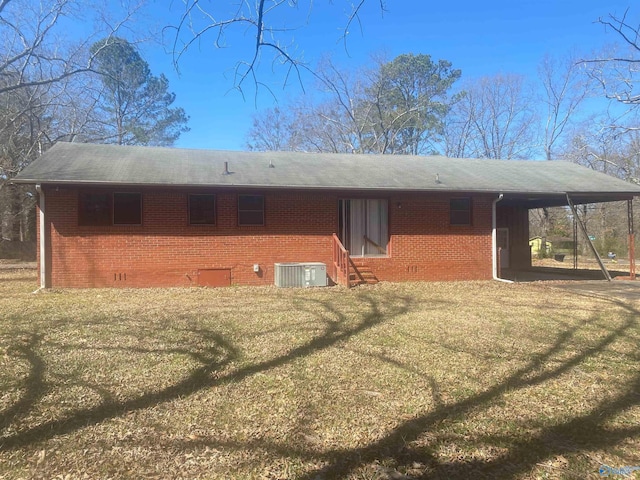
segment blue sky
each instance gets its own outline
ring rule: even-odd
[[[335,0],[313,2],[313,9],[279,7],[277,20],[295,28],[289,38],[294,54],[312,66],[323,56],[330,55],[337,64],[349,67],[366,65],[373,53],[385,52],[390,59],[402,53],[429,54],[435,59],[445,59],[461,70],[464,79],[499,73],[515,73],[534,77],[540,60],[546,53],[562,55],[574,50],[587,55],[609,44],[618,42],[617,36],[594,21],[609,14],[623,14],[628,4],[615,1],[487,1],[430,2],[426,1],[388,0],[386,12],[380,12],[378,0],[368,0],[361,14],[361,29],[355,25],[348,37],[346,50],[341,38],[349,3]],[[237,61],[249,59],[252,37],[239,32],[228,38],[225,49],[215,49],[212,37],[205,37],[181,58],[178,73],[173,69],[171,56],[155,41],[140,46],[154,74],[164,73],[170,79],[170,87],[177,95],[176,104],[184,108],[190,117],[190,131],[180,138],[176,147],[243,150],[253,114],[259,109],[283,103],[302,92],[296,81],[283,85],[285,70],[281,68],[272,69],[269,57],[265,58],[260,69],[260,80],[268,84],[276,98],[263,88],[255,94],[249,83],[244,97],[234,89],[233,69]],[[176,23],[181,2],[172,2],[172,11],[162,1],[151,5],[156,25]],[[309,94],[313,89],[313,80],[307,76],[302,81]],[[630,17],[640,20],[640,8],[630,9]]]

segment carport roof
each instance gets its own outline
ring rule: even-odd
[[[525,205],[530,208],[566,204],[566,194],[570,195],[575,203],[587,203],[628,199],[640,195],[640,186],[571,163],[559,161],[516,161],[448,158],[440,156],[367,155],[287,152],[247,152],[88,144],[59,142],[21,172],[13,181],[18,183],[64,185],[113,186],[230,187],[253,189],[323,189],[353,191],[405,191],[504,194],[504,202]]]

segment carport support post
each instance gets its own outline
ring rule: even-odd
[[[633,208],[633,204],[631,199],[627,200],[628,220],[628,232],[629,236],[628,239],[629,265],[630,277],[633,281],[636,279],[635,256],[635,242],[634,227]]]
[[[578,228],[577,221],[575,214],[573,216],[573,226],[572,224],[573,230],[573,269],[576,270],[578,269],[578,236],[577,232]]]
[[[578,217],[576,209],[568,194],[566,194],[567,201],[570,208],[574,217],[577,221],[580,228],[584,236],[586,241],[595,257],[605,277],[609,281],[613,280],[612,279],[602,260],[594,246],[587,232],[586,227],[580,218]]]

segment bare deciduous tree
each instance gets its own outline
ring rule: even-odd
[[[235,86],[242,92],[247,79],[253,80],[255,86],[266,86],[259,80],[258,69],[265,56],[270,56],[269,64],[282,66],[285,70],[285,83],[291,75],[296,75],[301,83],[301,70],[308,69],[301,55],[295,52],[300,45],[295,42],[295,35],[313,15],[313,1],[263,0],[251,0],[229,4],[225,2],[212,2],[205,4],[198,0],[182,0],[184,7],[176,24],[166,28],[171,38],[174,63],[177,69],[181,57],[193,46],[208,41],[215,48],[225,47],[232,43],[246,44],[246,55],[237,61],[234,74]],[[354,2],[344,2],[346,10],[342,35],[346,47],[346,40],[352,29],[360,25],[360,15],[368,0],[358,0]],[[369,3],[375,3],[382,13],[385,9],[385,0],[370,0]],[[301,20],[291,20],[291,14],[307,9]]]
[[[263,111],[260,115],[254,115],[251,129],[247,139],[247,149],[257,151],[280,151],[291,150],[292,142],[291,136],[292,136],[291,128],[293,121],[290,108],[284,108],[276,107]]]
[[[13,186],[6,188],[9,179],[19,172],[23,167],[40,153],[38,146],[42,140],[42,134],[48,120],[44,113],[46,109],[46,88],[35,86],[8,92],[0,93],[0,232],[3,239],[13,241],[24,240],[28,235],[26,226],[28,222],[26,213],[33,207],[32,197],[28,195],[28,188],[20,186]]]
[[[92,21],[96,27],[94,35],[107,36],[115,34],[137,11],[140,5],[128,5],[121,12],[121,20],[110,21],[103,10],[80,0],[57,0],[50,2],[42,0],[0,0],[0,212],[3,235],[10,240],[24,239],[25,215],[33,215],[33,195],[24,187],[6,188],[12,177],[56,140],[62,138],[72,138],[81,130],[80,123],[88,107],[80,105],[78,92],[86,91],[89,75],[93,73],[93,58],[88,49],[94,38],[70,39],[67,34],[69,21]],[[72,112],[77,115],[76,121],[72,120]]]
[[[606,119],[598,122],[593,122],[588,126],[584,126],[572,139],[570,146],[563,154],[564,158],[596,170],[640,185],[640,132],[634,130],[624,134],[599,126],[610,123]]]
[[[608,128],[601,127],[611,123],[607,118],[585,124],[573,137],[571,142],[563,154],[563,158],[599,171],[640,185],[640,133],[634,130],[624,133]],[[589,228],[589,232],[594,234],[596,238],[596,246],[601,253],[605,254],[609,251],[625,252],[628,248],[626,203],[623,205],[615,202],[591,205],[584,208],[581,213]],[[640,217],[640,211],[636,210],[636,222]]]
[[[294,102],[287,107],[288,116],[279,115],[277,120],[287,122],[287,135],[282,136],[280,127],[270,130],[265,126],[276,117],[276,109],[256,116],[253,128],[249,133],[249,143],[253,148],[268,149],[275,145],[283,146],[280,138],[288,138],[287,149],[350,153],[411,154],[431,153],[441,134],[443,119],[449,109],[450,101],[448,93],[452,85],[460,77],[460,71],[451,68],[451,63],[442,60],[435,62],[427,55],[402,55],[391,61],[378,60],[372,69],[361,69],[353,73],[342,71],[329,62],[323,63],[317,74],[324,98],[319,102]],[[281,135],[277,140],[273,135]]]
[[[579,121],[579,110],[583,103],[593,92],[592,86],[583,64],[579,62],[575,55],[569,55],[564,58],[556,58],[546,55],[542,60],[538,68],[539,78],[543,88],[542,93],[542,102],[545,107],[545,114],[543,145],[546,159],[550,160],[554,159],[554,148],[563,138],[568,129]]]
[[[534,109],[533,92],[522,76],[501,74],[490,77],[484,77],[472,82],[467,83],[464,92],[453,106],[445,125],[444,149],[447,155],[462,157],[504,159],[524,159],[530,157],[536,146],[537,115]]]
[[[599,23],[614,31],[623,42],[618,47],[604,52],[596,58],[582,61],[592,66],[591,75],[602,87],[607,97],[628,105],[640,105],[640,92],[636,78],[640,71],[640,26],[628,19],[628,8],[622,16],[611,15],[607,17],[598,19]]]
[[[107,22],[90,37],[80,41],[71,42],[64,38],[65,23],[90,11],[100,16],[101,12],[98,8],[77,0],[56,0],[51,2],[32,0],[3,0],[0,5],[0,75],[4,80],[0,89],[0,93],[9,92],[25,87],[33,87],[53,84],[71,76],[92,71],[93,55],[87,55],[89,47],[96,37],[114,34],[141,9],[141,4],[129,5],[122,18],[113,24]]]

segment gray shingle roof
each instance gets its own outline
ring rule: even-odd
[[[640,195],[640,187],[571,163],[556,161],[515,161],[447,158],[439,156],[360,155],[287,152],[242,152],[68,143],[59,142],[15,177],[16,183],[164,186],[203,186],[257,188],[280,188],[405,191],[455,191],[515,194],[528,196],[537,195],[591,194],[612,199]],[[231,173],[224,176],[225,161]]]

